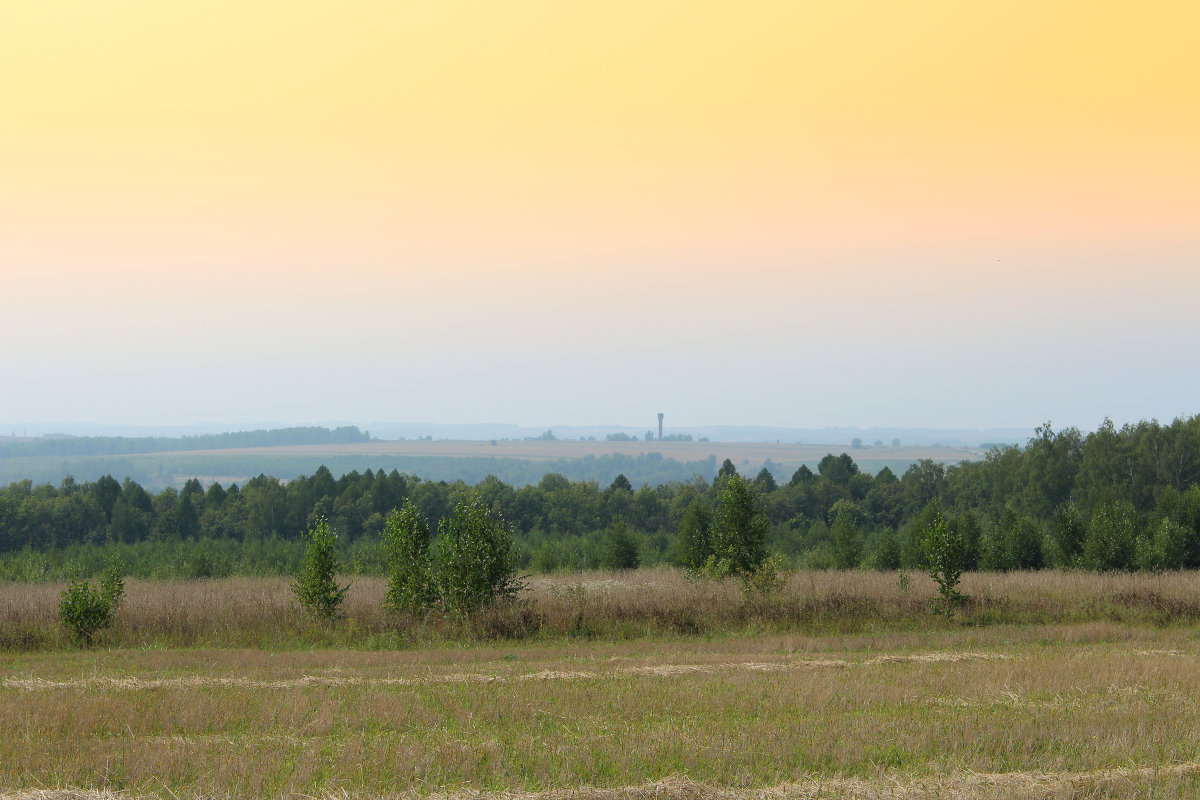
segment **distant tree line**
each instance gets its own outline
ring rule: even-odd
[[[689,481],[696,473],[712,477],[720,463],[712,456],[686,462],[650,452],[633,455],[617,453],[547,460],[512,457],[470,456],[465,457],[355,454],[325,456],[234,451],[221,452],[156,453],[132,456],[85,456],[0,459],[0,485],[31,478],[34,483],[58,483],[64,475],[74,475],[80,482],[94,481],[106,474],[131,477],[149,490],[176,484],[176,475],[254,475],[262,472],[288,482],[314,473],[322,463],[336,475],[369,468],[374,472],[395,470],[430,480],[461,480],[472,485],[492,475],[515,487],[538,483],[547,472],[562,474],[573,480],[608,484],[619,474],[624,474],[636,485]],[[778,474],[779,466],[770,467]]]
[[[296,564],[299,534],[324,517],[336,532],[351,569],[381,572],[380,537],[389,513],[409,502],[434,531],[461,502],[478,502],[508,521],[517,532],[513,556],[522,569],[537,571],[690,562],[697,537],[710,530],[719,494],[738,470],[727,459],[713,480],[701,477],[637,488],[622,474],[607,485],[548,473],[536,484],[517,488],[490,475],[475,483],[430,481],[392,471],[350,471],[337,478],[324,466],[310,476],[284,481],[261,474],[240,486],[191,482],[152,494],[132,480],[118,481],[110,476],[79,484],[69,477],[57,486],[21,481],[0,491],[0,554],[0,576],[19,577],[23,568],[53,572],[57,552],[95,553],[118,547],[127,566],[145,559],[146,574],[252,572]],[[915,569],[923,566],[923,535],[939,516],[963,542],[967,569],[1003,570],[1072,567],[1105,570],[1196,568],[1200,559],[1200,416],[1162,424],[1152,421],[1117,428],[1109,421],[1090,434],[1041,426],[1024,447],[994,447],[983,461],[946,466],[925,459],[897,475],[887,467],[874,476],[864,473],[847,453],[826,455],[814,471],[803,465],[783,484],[766,468],[744,482],[762,526],[766,550],[779,555],[786,567]],[[201,553],[198,571],[177,560],[180,552]],[[177,566],[156,571],[164,558]]]
[[[369,433],[361,431],[355,426],[345,426],[332,429],[321,427],[300,427],[175,437],[99,437],[45,436],[33,439],[0,438],[0,459],[54,456],[105,456],[186,451],[298,445],[343,444],[370,441]]]

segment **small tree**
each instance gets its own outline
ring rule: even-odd
[[[1136,565],[1137,537],[1137,512],[1130,503],[1106,503],[1095,510],[1089,523],[1087,536],[1083,549],[1083,561],[1086,566],[1097,571],[1132,570]]]
[[[441,602],[447,609],[462,615],[490,605],[498,599],[511,599],[525,586],[517,576],[512,552],[513,534],[511,526],[502,520],[492,516],[478,500],[458,502],[452,517],[443,519],[439,524],[438,561],[437,580]]]
[[[943,607],[947,614],[967,598],[956,589],[964,568],[965,556],[965,548],[962,539],[954,529],[947,524],[943,516],[939,512],[924,533],[924,556],[929,573],[937,585],[943,601]]]
[[[401,510],[391,509],[381,534],[385,556],[388,561],[388,592],[383,601],[392,608],[413,614],[420,614],[437,601],[438,592],[433,577],[433,566],[430,556],[430,529],[411,500],[405,500]]]
[[[299,602],[310,614],[330,620],[335,618],[350,586],[339,587],[334,579],[339,565],[336,544],[337,536],[330,528],[328,522],[323,516],[316,520],[315,527],[308,530],[304,536],[308,540],[300,571],[292,585],[293,590]]]
[[[709,539],[711,551],[709,571],[716,575],[746,576],[756,572],[766,558],[766,540],[768,525],[766,517],[754,509],[755,500],[754,492],[736,471],[728,479],[718,498],[718,506],[713,517]]]
[[[124,587],[119,560],[114,556],[100,577],[97,587],[92,587],[88,581],[78,578],[70,580],[61,595],[59,611],[60,620],[76,639],[88,646],[92,645],[98,632],[112,625],[116,608],[123,597]]]
[[[391,512],[388,517],[381,533],[390,578],[384,603],[396,610],[417,614],[429,608],[437,600],[437,589],[433,574],[430,552],[430,535],[428,526],[411,500],[406,499],[402,508]]]
[[[860,566],[862,559],[862,539],[850,509],[843,507],[838,512],[832,530],[834,561],[835,567],[840,570],[856,569]]]
[[[703,569],[712,553],[709,536],[709,530],[711,523],[711,515],[706,504],[699,500],[693,500],[685,510],[677,532],[677,562],[690,572],[697,572]]]
[[[602,566],[609,569],[636,569],[640,563],[639,541],[622,518],[618,517],[613,522],[605,531],[602,555]]]

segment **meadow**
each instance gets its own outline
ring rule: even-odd
[[[966,575],[962,587],[974,599],[952,617],[930,613],[934,590],[926,576],[891,573],[795,573],[778,594],[745,595],[736,583],[690,580],[674,570],[554,575],[533,580],[523,602],[466,620],[398,618],[381,612],[382,580],[355,578],[341,621],[315,624],[299,613],[283,578],[129,583],[115,626],[92,651],[77,648],[57,629],[55,585],[0,585],[0,797],[377,797],[381,796],[647,798],[842,797],[1196,797],[1200,787],[1200,574],[1188,572],[1155,576],[1049,572]]]

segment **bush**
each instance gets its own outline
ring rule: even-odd
[[[437,589],[432,570],[429,528],[411,500],[406,500],[401,510],[393,510],[388,516],[381,533],[389,577],[385,603],[395,610],[417,614],[425,611],[437,601]]]
[[[115,611],[125,593],[119,562],[114,558],[101,576],[97,587],[91,586],[89,582],[78,578],[70,580],[61,595],[59,610],[60,620],[76,639],[88,646],[92,645],[98,632],[112,625]]]
[[[451,517],[443,519],[439,524],[437,581],[441,603],[446,609],[462,616],[491,605],[498,599],[512,599],[525,586],[517,576],[512,550],[513,534],[512,527],[502,520],[492,516],[478,500],[458,502]]]
[[[320,516],[313,527],[304,534],[308,541],[299,573],[291,586],[299,602],[310,614],[330,620],[334,620],[350,586],[339,587],[334,579],[339,565],[336,547],[337,535],[332,532],[326,519]]]
[[[742,576],[741,583],[743,592],[747,595],[757,594],[765,595],[778,593],[783,587],[786,581],[783,571],[783,564],[782,557],[778,554],[773,554],[761,562],[753,572]]]

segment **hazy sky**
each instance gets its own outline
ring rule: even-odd
[[[1081,425],[1200,413],[1200,11],[1196,2],[841,0],[837,2],[415,1],[402,2],[0,1],[0,422],[187,423],[232,420],[314,420],[645,424],[660,409],[676,424],[987,426]]]

